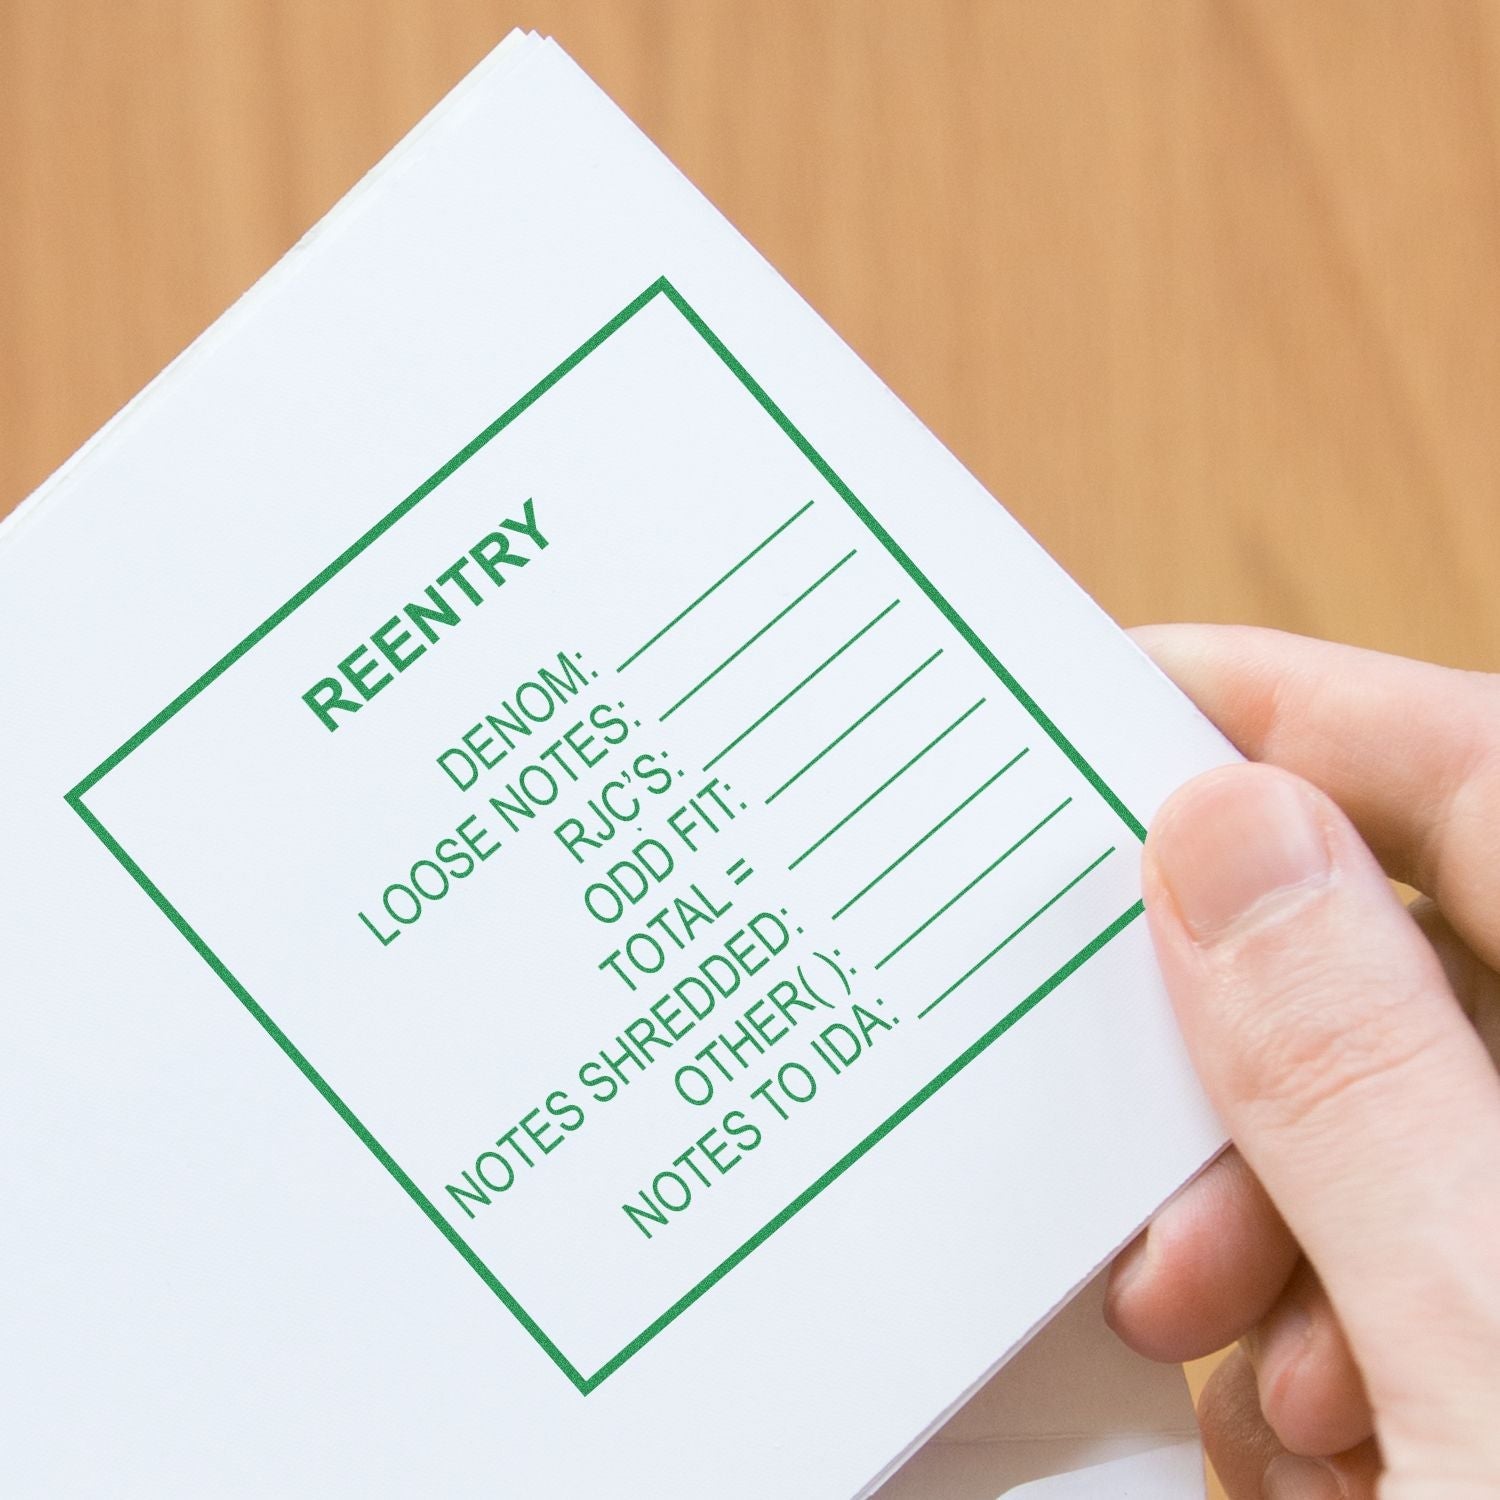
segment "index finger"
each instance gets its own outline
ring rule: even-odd
[[[1471,947],[1491,965],[1500,965],[1500,704],[1500,679],[1254,627],[1173,625],[1137,628],[1133,638],[1245,755],[1286,768],[1322,789],[1345,811],[1389,874],[1431,895]]]

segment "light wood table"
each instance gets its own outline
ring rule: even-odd
[[[1500,668],[1500,9],[1495,0],[909,0],[532,0],[528,5],[467,0],[0,0],[0,513],[24,495],[255,278],[514,23],[553,33],[1078,578],[1119,618],[1249,620],[1475,667]]]

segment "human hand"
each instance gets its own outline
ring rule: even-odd
[[[1500,927],[1500,680],[1260,630],[1163,626],[1136,633],[1138,641],[1250,758],[1272,764],[1228,767],[1196,779],[1167,802],[1147,838],[1143,873],[1149,921],[1166,982],[1199,1074],[1236,1144],[1170,1203],[1114,1265],[1108,1304],[1110,1323],[1137,1351],[1162,1360],[1194,1359],[1241,1339],[1206,1387],[1198,1411],[1209,1456],[1233,1500],[1475,1500],[1500,1496]],[[1380,868],[1433,898],[1406,911]]]

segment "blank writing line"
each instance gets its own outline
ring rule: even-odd
[[[678,614],[621,663],[616,670],[621,672],[678,624],[700,604],[811,508],[814,502],[808,501],[699,595]]]
[[[869,631],[896,608],[901,601],[897,599],[890,603],[787,692],[727,745],[705,763],[704,769],[708,770],[763,724]]]
[[[851,550],[779,611],[747,640],[661,714],[659,722],[664,722],[703,688],[737,659],[845,565],[856,556],[856,550]]]
[[[976,799],[1028,753],[1029,746],[1019,752],[964,799],[832,914],[832,919],[837,919],[851,908]]]
[[[766,797],[766,806],[771,803],[820,761],[943,654],[940,647],[861,715],[822,750]]]
[[[1067,797],[965,885],[873,966],[879,970],[932,924],[1028,841],[1071,803],[1072,797]]]
[[[903,765],[789,864],[788,871],[793,870],[871,803],[981,707],[988,700],[981,698],[925,745]]]
[[[918,1018],[923,1017],[949,996],[1003,950],[1010,943],[1067,894],[1116,851],[1112,845],[1082,871],[956,980],[918,1012]]]

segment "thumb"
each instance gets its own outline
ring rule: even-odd
[[[1319,1272],[1366,1379],[1390,1473],[1500,1479],[1496,1416],[1500,1361],[1500,1081],[1447,986],[1441,966],[1345,816],[1315,788],[1271,766],[1240,765],[1213,772],[1184,787],[1164,808],[1146,841],[1144,875],[1148,912],[1165,978],[1196,1066],[1227,1127]]]

